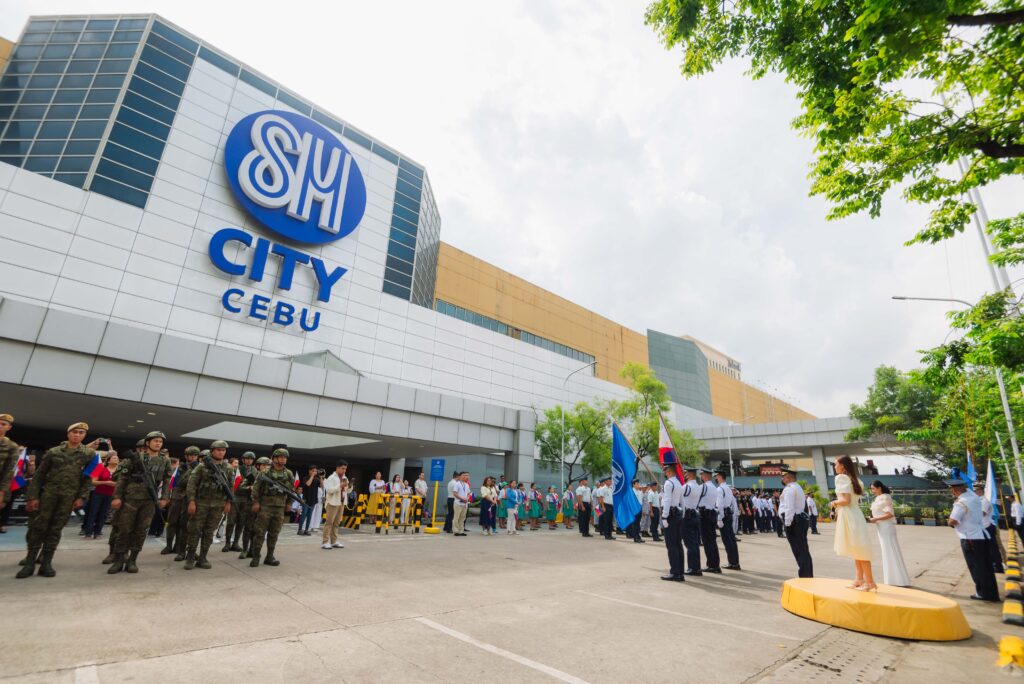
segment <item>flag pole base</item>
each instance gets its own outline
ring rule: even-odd
[[[427,534],[439,534],[441,530],[438,528],[431,526],[422,528],[422,531]]]

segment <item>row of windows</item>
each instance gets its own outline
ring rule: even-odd
[[[33,74],[84,74],[107,73],[125,73],[130,69],[131,59],[109,58],[103,59],[88,59],[24,61],[13,61],[9,62],[6,69],[5,76],[15,77],[16,76],[27,77]]]
[[[392,219],[388,247],[388,266],[384,273],[385,284],[390,283],[402,289],[404,299],[412,300],[414,266],[416,255],[417,237],[422,189],[422,170],[401,160],[396,160],[399,166],[399,176],[396,181]]]
[[[47,20],[43,19],[30,21],[26,28],[26,34],[58,32],[66,31],[79,33],[86,30],[141,29],[145,28],[148,21],[145,17],[127,17],[119,19],[108,18]]]
[[[465,309],[441,300],[436,300],[435,309],[439,312],[496,332],[507,335],[528,343],[585,363],[593,363],[596,357],[553,341],[513,327],[491,318]]]
[[[131,57],[134,53],[135,46],[141,36],[141,32],[131,32],[135,39],[128,42],[108,43],[110,35],[101,43],[19,45],[12,54],[11,60],[28,60],[41,59],[45,60],[68,59],[72,58],[78,59],[121,58]],[[127,40],[129,36],[123,35],[119,37]]]

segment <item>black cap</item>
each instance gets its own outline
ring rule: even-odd
[[[700,469],[696,466],[687,465],[683,465],[682,467],[684,471],[689,472],[696,472]]]
[[[966,486],[967,483],[961,479],[946,479],[948,480],[943,480],[943,484],[949,487]]]

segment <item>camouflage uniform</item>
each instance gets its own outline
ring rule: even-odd
[[[236,501],[232,508],[228,521],[228,527],[223,551],[237,551],[241,553],[240,558],[245,558],[248,554],[254,516],[251,510],[251,488],[257,472],[255,466],[245,464],[244,460],[255,455],[247,451],[243,456],[243,462],[239,466],[239,472],[241,480],[235,492]]]
[[[187,488],[187,499],[189,504],[195,503],[195,513],[191,517],[188,524],[188,537],[185,569],[191,569],[197,565],[205,570],[211,567],[206,557],[215,531],[219,524],[225,505],[230,499],[218,484],[210,468],[221,468],[226,482],[230,485],[233,473],[228,464],[222,459],[218,462],[211,456],[195,467],[189,477]]]
[[[3,501],[0,505],[1,509],[13,494],[9,488],[21,447],[10,439],[6,437],[0,438],[0,488],[0,492],[4,497]]]
[[[275,566],[279,564],[274,555],[279,533],[282,527],[284,511],[289,497],[278,492],[258,477],[252,487],[251,494],[252,502],[260,505],[254,526],[251,545],[252,555],[251,568],[259,565],[261,551],[265,536],[267,548],[267,554],[264,564]],[[287,467],[279,469],[273,468],[264,475],[274,480],[289,490],[294,491],[295,476]]]
[[[162,555],[174,553],[180,549],[183,556],[184,540],[187,534],[187,481],[192,466],[185,461],[181,461],[175,474],[172,472],[173,487],[170,488],[170,503],[167,509],[166,542],[165,548],[160,551]]]
[[[142,454],[127,454],[125,460],[119,463],[117,481],[114,498],[122,501],[117,523],[118,532],[114,549],[115,559],[107,573],[116,574],[123,569],[131,573],[137,572],[136,560],[145,542],[147,534],[158,506],[146,484],[145,472],[147,471],[162,501],[167,501],[171,474],[170,460],[162,454],[151,455],[146,449]],[[147,437],[147,442],[156,435],[163,439],[162,433],[151,433]]]
[[[39,575],[51,577],[56,574],[51,567],[52,558],[60,541],[62,532],[72,512],[74,501],[86,498],[89,492],[92,480],[83,471],[93,458],[96,451],[82,444],[75,448],[69,447],[66,441],[59,446],[52,448],[45,453],[27,489],[26,501],[39,501],[38,513],[30,520],[26,537],[28,552],[25,565],[16,577],[30,577],[34,570],[37,557],[40,561]]]

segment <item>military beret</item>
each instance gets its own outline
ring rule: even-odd
[[[89,430],[88,424],[84,422],[78,422],[71,424],[67,429],[67,433],[73,430],[80,429],[87,431]]]
[[[257,465],[271,465],[271,459],[265,456],[259,458],[256,462]]]
[[[255,459],[256,457],[253,451],[247,451],[243,453],[242,458],[245,459]]]
[[[225,449],[230,448],[227,442],[223,440],[214,440],[210,445],[209,449],[216,449],[220,448]]]
[[[165,434],[159,431],[151,431],[145,436],[144,441],[147,442],[153,439],[157,439],[158,438],[162,439],[166,439]]]
[[[184,452],[186,455],[195,454],[199,454],[200,450],[198,447],[193,445],[194,446],[187,446]]]
[[[0,421],[4,421],[12,424],[14,423],[14,419],[12,415],[8,414],[0,414]]]
[[[287,449],[283,448],[278,448],[273,451],[273,457],[283,456],[284,457],[289,457],[289,453]]]

